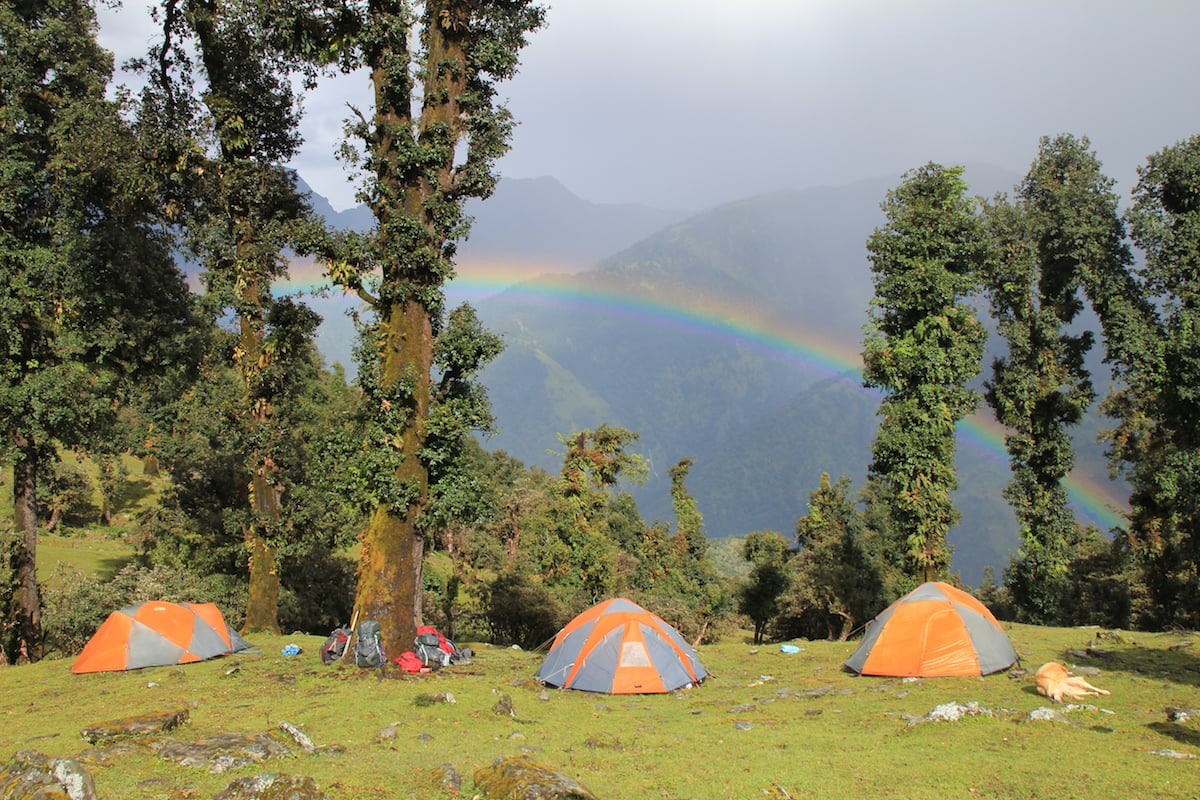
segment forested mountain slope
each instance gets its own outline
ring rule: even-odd
[[[862,484],[870,458],[878,396],[862,388],[856,367],[872,289],[864,241],[883,218],[879,205],[899,175],[844,187],[811,189],[740,200],[680,220],[663,211],[665,226],[636,241],[627,241],[656,214],[636,207],[595,207],[593,222],[577,224],[623,245],[590,269],[535,277],[488,296],[471,298],[487,326],[505,336],[506,350],[484,373],[499,431],[484,444],[555,472],[561,464],[557,435],[608,423],[640,432],[639,450],[651,461],[650,481],[634,490],[644,517],[672,521],[668,469],[684,457],[695,461],[688,482],[712,538],[772,528],[789,537],[823,471]],[[988,563],[1001,570],[1017,543],[1016,524],[1000,493],[1009,473],[994,431],[989,438],[978,424],[960,435],[958,504],[964,520],[949,536],[956,549],[954,565],[968,583],[977,583]],[[547,221],[565,206],[560,186],[537,182],[503,191],[473,210],[479,238],[463,247],[464,257],[538,261],[530,243],[546,237]],[[1017,176],[977,166],[966,173],[974,192],[988,196],[1015,183]],[[554,258],[563,264],[578,263],[597,249],[596,239],[580,239],[576,256],[561,239]],[[588,215],[588,205],[577,199],[568,204],[577,220]],[[327,330],[340,324],[326,310]]]

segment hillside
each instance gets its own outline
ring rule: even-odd
[[[488,293],[468,296],[452,283],[450,300],[470,299],[487,325],[504,336],[507,349],[483,374],[498,422],[498,432],[484,444],[554,472],[560,465],[557,435],[608,423],[640,432],[639,448],[652,465],[649,481],[633,489],[645,518],[672,521],[668,469],[685,456],[695,462],[688,482],[711,537],[721,538],[769,528],[790,535],[823,471],[862,484],[869,459],[879,397],[861,387],[858,369],[863,327],[872,292],[864,240],[883,219],[879,205],[899,175],[842,187],[824,187],[747,199],[669,223],[632,242],[634,227],[612,223],[611,209],[563,200],[560,185],[515,183],[475,210],[478,231],[497,262],[531,258],[530,247],[560,208],[597,218],[591,231],[607,230],[615,249],[590,269],[537,274],[536,263],[524,280]],[[961,429],[958,463],[961,487],[955,499],[964,517],[949,537],[956,550],[953,566],[968,584],[977,585],[987,564],[1002,570],[1018,541],[1016,522],[1000,493],[1009,476],[997,428],[984,416]],[[1096,499],[1108,496],[1101,453],[1091,440],[1100,423],[1090,419],[1079,435],[1082,463]],[[317,308],[327,315],[321,349],[349,353],[350,329],[340,312],[349,301],[330,299]],[[990,196],[1018,178],[983,166],[966,172],[974,191]],[[578,256],[562,256],[563,263],[580,263],[597,245],[581,239]],[[493,233],[501,228],[514,252],[506,259]],[[648,221],[655,215],[643,210],[624,218]],[[462,258],[470,263],[470,243]]]

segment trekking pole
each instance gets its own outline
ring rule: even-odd
[[[350,634],[348,639],[345,653],[343,655],[343,660],[353,657],[353,651],[354,640],[356,636],[356,625],[358,614],[358,610],[356,607],[351,618]]]

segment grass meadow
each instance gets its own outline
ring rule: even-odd
[[[578,779],[602,800],[751,800],[755,798],[942,800],[949,798],[1080,800],[1200,798],[1200,649],[1190,633],[1139,633],[1004,625],[1029,673],[1049,659],[1100,670],[1088,679],[1113,693],[1076,707],[1058,707],[1063,721],[1029,720],[1030,711],[1054,705],[1034,692],[1031,676],[907,680],[856,676],[842,668],[855,642],[798,641],[801,653],[784,654],[777,643],[754,647],[745,631],[699,649],[711,677],[700,686],[666,695],[610,696],[555,690],[533,680],[543,655],[470,641],[475,660],[430,674],[410,675],[393,667],[367,671],[348,665],[323,666],[318,655],[323,636],[250,636],[257,650],[184,666],[158,667],[128,672],[73,675],[69,658],[0,669],[0,765],[22,748],[66,758],[88,750],[80,730],[115,718],[188,708],[190,721],[167,736],[187,743],[225,732],[253,734],[277,730],[282,720],[296,725],[318,745],[340,745],[344,751],[308,754],[293,746],[293,757],[217,774],[160,759],[148,746],[121,747],[100,763],[89,763],[101,800],[211,798],[234,779],[263,771],[310,776],[332,800],[431,800],[478,796],[471,776],[498,758],[521,755]],[[131,553],[116,530],[94,529],[82,534],[40,537],[39,565],[43,580],[51,580],[58,562],[87,573],[112,574]],[[952,721],[912,723],[947,703],[975,704],[989,712]],[[133,507],[152,501],[158,486],[139,476]],[[503,694],[510,698],[515,716],[492,711]],[[1194,719],[1172,720],[1166,708],[1192,709]],[[462,778],[457,790],[444,783],[447,765]],[[297,657],[280,652],[291,643],[303,648]],[[451,694],[455,702],[430,702],[438,694]],[[395,722],[395,737],[379,734]]]
[[[1200,721],[1170,721],[1166,707],[1200,708],[1200,663],[1187,635],[1005,626],[1026,668],[1053,659],[1100,668],[1090,680],[1113,694],[1077,708],[1061,707],[1066,721],[1028,720],[1029,711],[1053,705],[1035,693],[1030,676],[907,680],[856,676],[841,668],[855,643],[797,642],[804,650],[787,655],[776,645],[752,646],[743,635],[702,647],[699,654],[712,676],[698,687],[657,696],[607,696],[543,688],[533,679],[542,655],[473,642],[474,661],[424,675],[319,663],[320,636],[251,636],[258,650],[185,666],[157,667],[130,672],[72,675],[70,658],[0,670],[0,761],[25,748],[64,758],[87,750],[80,729],[117,717],[188,707],[191,721],[168,736],[190,742],[221,732],[262,733],[287,720],[320,745],[341,744],[345,752],[295,755],[218,775],[159,759],[147,748],[131,748],[92,768],[100,798],[208,798],[235,778],[263,771],[311,776],[333,800],[474,797],[472,774],[500,757],[523,755],[577,779],[602,800],[800,798],[845,799],[1044,798],[1197,798],[1200,789]],[[976,703],[989,714],[911,724],[944,703]],[[463,777],[459,790],[444,785],[445,764]],[[510,697],[516,717],[493,711],[502,694]],[[1088,659],[1075,655],[1090,645],[1106,651]],[[300,656],[281,655],[288,643],[302,647]],[[394,739],[379,735],[396,722]],[[430,702],[447,692],[455,702]]]

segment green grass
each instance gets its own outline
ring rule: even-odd
[[[744,634],[700,649],[711,679],[695,689],[664,696],[606,696],[544,689],[533,680],[541,655],[474,643],[475,661],[428,676],[320,665],[320,637],[250,637],[261,651],[180,667],[74,676],[68,659],[0,669],[0,764],[22,748],[62,757],[85,751],[79,730],[106,720],[188,706],[191,722],[170,736],[189,742],[222,731],[260,734],[287,720],[301,727],[317,744],[341,744],[344,754],[307,755],[216,775],[164,761],[139,747],[92,768],[101,798],[184,800],[213,796],[233,779],[265,770],[311,776],[332,800],[473,797],[472,774],[499,757],[523,754],[578,779],[603,800],[743,800],[761,797],[837,800],[943,800],[950,798],[1097,800],[1132,797],[1200,798],[1200,761],[1154,754],[1163,749],[1200,757],[1200,722],[1170,723],[1165,707],[1200,708],[1200,657],[1183,634],[1130,634],[1100,638],[1101,631],[1007,625],[1013,644],[1030,670],[1050,659],[1101,667],[1094,683],[1114,693],[1066,716],[1073,724],[1026,721],[1028,711],[1051,704],[1033,691],[1031,681],[1001,674],[979,679],[904,680],[853,676],[840,667],[855,643],[801,642],[803,652],[785,656],[775,644],[752,648]],[[129,556],[118,523],[112,530],[97,526],[39,538],[39,573],[47,581],[58,562],[85,573],[111,576]],[[993,716],[909,725],[907,721],[949,701],[980,703]],[[140,478],[120,513],[131,514],[157,496],[156,483]],[[443,788],[438,767],[450,763],[464,778],[459,795]],[[501,692],[510,695],[520,720],[498,716],[490,710]],[[1111,654],[1083,662],[1071,653],[1093,642]],[[426,704],[429,694],[452,692],[455,704]],[[396,739],[379,740],[379,731],[398,721]],[[289,642],[305,648],[298,658],[279,654]]]
[[[134,549],[119,539],[104,539],[93,536],[88,537],[52,535],[43,533],[38,536],[38,575],[40,583],[53,587],[64,575],[76,571],[105,579],[110,578],[130,560]]]
[[[1074,725],[1024,720],[1030,710],[1050,704],[1033,691],[1031,680],[998,675],[976,678],[904,680],[853,676],[840,668],[854,643],[802,642],[803,652],[786,656],[774,644],[755,648],[739,637],[700,649],[712,677],[698,688],[660,696],[604,696],[542,688],[532,679],[542,656],[478,643],[474,662],[421,676],[319,664],[320,637],[250,637],[262,650],[193,665],[75,676],[67,659],[0,670],[0,761],[24,747],[64,757],[83,751],[82,727],[118,717],[188,705],[192,720],[171,735],[186,742],[221,731],[262,733],[285,719],[301,727],[317,744],[342,744],[345,754],[304,755],[216,776],[160,760],[147,752],[132,752],[92,769],[101,798],[209,798],[234,778],[264,770],[312,776],[333,800],[455,797],[442,786],[436,768],[449,763],[465,778],[461,796],[473,797],[472,773],[501,756],[524,755],[579,779],[603,800],[665,798],[718,800],[762,797],[942,800],[946,798],[1194,798],[1200,795],[1200,761],[1153,754],[1160,749],[1200,756],[1200,722],[1168,723],[1165,706],[1200,707],[1200,662],[1179,634],[1127,634],[1095,641],[1112,654],[1090,660],[1102,673],[1091,681],[1113,693],[1067,715]],[[1086,647],[1098,630],[1007,626],[1027,668],[1051,659],[1079,663],[1068,652]],[[994,716],[909,725],[905,715],[921,716],[950,701],[977,702]],[[500,692],[511,696],[519,721],[491,712]],[[453,693],[455,704],[425,704],[428,694]],[[305,648],[301,656],[283,657],[279,651],[290,642]],[[397,738],[381,742],[378,732],[399,721]]]
[[[158,504],[161,493],[170,481],[164,473],[153,477],[143,474],[142,460],[122,455],[127,474],[120,501],[112,510],[112,523],[106,526],[100,519],[101,496],[98,487],[98,470],[94,462],[68,451],[59,454],[65,462],[78,466],[91,480],[94,490],[90,503],[72,516],[62,521],[55,533],[38,532],[38,580],[52,589],[61,577],[55,570],[61,564],[67,574],[74,570],[108,579],[131,559],[134,549],[124,542],[137,513]],[[0,496],[11,502],[13,494],[11,467],[0,469]]]

